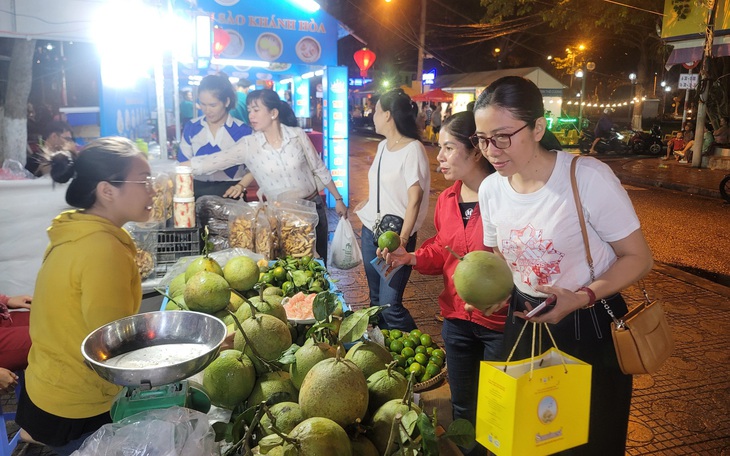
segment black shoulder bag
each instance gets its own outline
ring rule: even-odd
[[[403,226],[404,220],[402,217],[390,214],[385,214],[381,219],[380,208],[380,169],[383,155],[385,152],[384,147],[379,158],[377,177],[377,210],[375,223],[372,229],[373,235],[373,241],[376,246],[378,245],[378,239],[381,234],[386,231],[392,231],[400,234]]]

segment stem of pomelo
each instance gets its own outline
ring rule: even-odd
[[[445,250],[446,249],[456,258],[461,261],[462,259],[463,261],[463,257],[460,256],[455,252],[448,246],[445,246]]]
[[[242,294],[236,290],[232,288],[229,287],[229,290],[238,296],[246,303],[250,306],[252,314],[253,318],[258,310],[248,299]]]
[[[298,446],[299,442],[298,439],[292,438],[285,434],[279,429],[276,426],[276,419],[270,411],[269,407],[264,404],[263,403],[262,407],[265,411],[266,415],[268,416],[272,423],[271,430],[283,440],[288,443],[290,443]]]
[[[244,343],[243,350],[240,351],[243,353],[247,345],[250,347],[253,355],[272,372],[281,370],[277,365],[265,359],[259,354],[254,345],[250,343],[250,340],[247,335],[243,329],[241,324],[234,312],[233,313],[230,309],[226,309],[233,319],[238,330],[242,335],[244,339]],[[245,298],[239,294],[254,310],[255,308],[252,303]],[[238,294],[235,290],[233,291]]]
[[[163,290],[160,288],[155,288],[155,291],[167,298],[170,301],[174,304],[181,310],[187,310],[181,305],[172,297]]]

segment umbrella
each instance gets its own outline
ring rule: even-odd
[[[449,102],[453,101],[453,94],[446,92],[439,88],[438,88],[422,94],[415,95],[412,98],[413,101],[421,102],[423,101],[440,102]]]

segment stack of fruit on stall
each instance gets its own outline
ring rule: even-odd
[[[422,410],[413,401],[414,386],[440,374],[444,363],[443,352],[433,344],[431,337],[416,330],[406,333],[397,330],[381,331],[371,326],[382,308],[376,307],[350,311],[336,292],[323,265],[317,259],[288,257],[269,262],[258,262],[246,256],[231,258],[222,268],[214,259],[204,256],[189,264],[186,271],[173,279],[167,291],[167,310],[189,310],[210,313],[222,319],[234,335],[233,349],[225,350],[203,370],[203,387],[214,405],[231,410],[231,420],[213,424],[225,455],[261,454],[318,456],[331,455],[439,454],[439,446],[447,439],[461,446],[470,446],[474,441],[474,427],[464,420],[456,420],[437,438],[438,417],[432,411]]]

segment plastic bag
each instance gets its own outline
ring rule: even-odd
[[[256,211],[252,206],[246,203],[242,203],[230,209],[228,222],[229,224],[229,234],[228,232],[229,246],[232,248],[243,248],[251,251],[255,251],[255,243]]]
[[[139,223],[129,222],[123,226],[129,233],[135,243],[137,251],[135,259],[138,267],[141,278],[144,280],[154,275],[157,263],[158,229],[162,226],[158,223],[149,222],[145,223]]]
[[[26,170],[22,163],[16,160],[11,159],[7,159],[3,161],[2,168],[0,168],[0,180],[14,180],[35,179],[35,176],[33,174]]]
[[[290,255],[296,258],[306,256],[316,257],[316,227],[319,221],[315,203],[305,200],[283,202],[279,201],[271,203],[278,222],[279,257]]]
[[[328,264],[343,270],[350,269],[355,267],[362,263],[362,254],[350,222],[346,218],[341,217],[336,227],[328,255]]]
[[[278,244],[278,221],[266,203],[253,202],[248,204],[255,210],[254,219],[254,231],[255,243],[254,241],[255,252],[264,256],[267,260],[275,258]]]
[[[161,222],[164,226],[167,220],[171,218],[173,214],[173,183],[169,176],[165,173],[155,173],[155,183],[154,187],[155,193],[153,197],[152,213],[150,217],[150,221],[157,222]]]
[[[229,240],[229,219],[232,211],[235,212],[241,208],[242,202],[218,196],[206,195],[196,199],[196,210],[198,219],[203,226],[207,226],[209,230],[208,242],[214,247],[210,251],[218,251],[227,249],[231,246]]]
[[[118,422],[104,425],[87,439],[79,449],[71,454],[75,456],[185,456],[220,455],[219,449],[215,442],[215,434],[208,421],[207,415],[197,411],[181,407],[176,406],[164,409],[148,410],[128,417]]]

